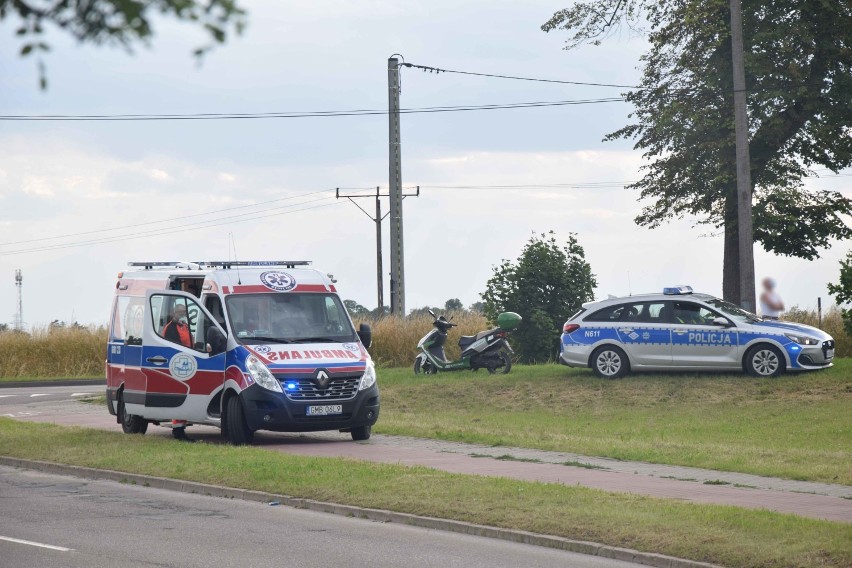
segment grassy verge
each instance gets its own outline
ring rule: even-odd
[[[852,562],[852,525],[807,519],[794,516],[725,506],[689,504],[677,501],[610,493],[584,488],[451,474],[420,467],[408,467],[340,459],[290,456],[251,447],[237,448],[205,444],[180,444],[167,440],[78,428],[18,422],[0,418],[0,455],[42,460],[211,483],[328,501],[473,522],[599,542],[737,567],[822,566],[849,566]]]
[[[616,382],[597,379],[591,372],[552,365],[515,367],[507,377],[465,372],[416,377],[410,369],[382,369],[379,376],[383,400],[382,416],[376,427],[377,432],[487,444],[575,452],[583,454],[852,485],[852,420],[848,419],[852,401],[852,359],[838,359],[834,368],[813,373],[786,375],[777,379],[755,379],[742,374],[634,374]]]

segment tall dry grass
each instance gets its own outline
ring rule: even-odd
[[[374,320],[361,318],[356,320],[356,325],[362,321],[371,324],[373,332],[373,344],[369,350],[372,357],[381,367],[401,367],[412,366],[417,352],[416,346],[419,341],[432,327],[432,318],[427,315],[414,315],[406,318],[389,316]],[[459,358],[458,338],[462,335],[472,335],[489,328],[485,316],[478,314],[465,312],[446,316],[459,326],[451,330],[445,348],[449,359]]]
[[[806,324],[811,326],[818,327],[831,335],[836,340],[836,357],[848,357],[852,356],[852,338],[845,331],[840,309],[833,305],[827,310],[823,310],[822,321],[820,325],[817,310],[803,309],[795,306],[783,314],[782,319],[788,321]]]
[[[5,332],[0,334],[0,377],[7,378],[30,377],[78,377],[103,375],[107,340],[107,330],[103,327],[77,328],[46,328],[33,329],[30,333]]]

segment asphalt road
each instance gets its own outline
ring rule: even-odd
[[[0,563],[4,568],[151,567],[207,568],[211,566],[268,567],[394,567],[489,568],[496,567],[630,568],[633,564],[525,545],[400,525],[379,523],[271,505],[180,493],[103,481],[92,481],[0,466]]]
[[[55,402],[88,396],[94,394],[104,394],[106,390],[104,384],[79,386],[56,386],[49,383],[43,385],[28,387],[18,387],[0,388],[0,415],[3,414],[2,406],[8,406],[44,402]]]

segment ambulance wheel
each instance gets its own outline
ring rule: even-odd
[[[351,430],[351,436],[354,441],[364,441],[369,439],[371,435],[371,425],[363,425],[365,426],[356,427]]]
[[[763,344],[752,347],[746,354],[744,361],[745,370],[752,376],[766,378],[776,377],[783,373],[785,369],[785,361],[782,354],[776,347],[767,344]]]
[[[238,396],[231,396],[226,403],[225,424],[225,434],[229,442],[233,445],[246,445],[252,442],[254,433],[247,425],[243,408]]]
[[[507,374],[510,372],[512,365],[512,361],[511,356],[508,352],[504,351],[499,351],[497,358],[500,362],[500,365],[493,367],[487,367],[489,374]]]
[[[629,372],[629,361],[625,353],[620,348],[606,345],[599,348],[594,351],[590,359],[590,365],[595,374],[600,378],[615,379],[622,377]]]
[[[147,431],[148,423],[146,420],[141,417],[127,413],[124,401],[123,392],[120,392],[118,399],[117,419],[121,423],[123,432],[129,434],[143,434]]]

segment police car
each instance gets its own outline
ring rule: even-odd
[[[764,320],[730,303],[706,294],[694,293],[690,286],[678,286],[664,289],[663,293],[610,299],[584,304],[581,310],[565,323],[560,345],[560,362],[571,367],[591,367],[598,376],[605,378],[618,378],[633,370],[743,370],[755,376],[774,377],[786,371],[812,370],[831,367],[836,343],[830,335],[814,327],[794,323]]]

